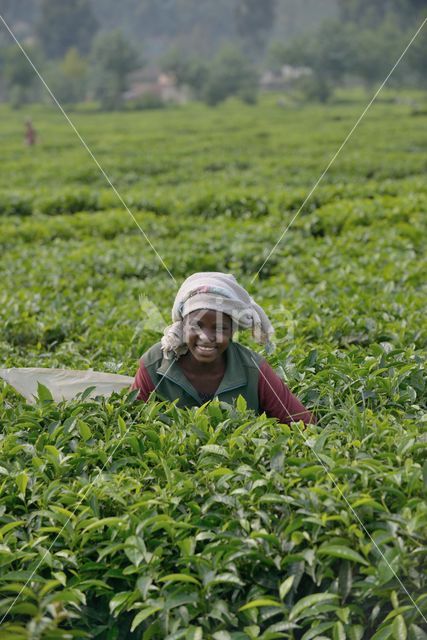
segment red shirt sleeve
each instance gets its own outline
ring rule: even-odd
[[[284,424],[288,424],[302,420],[305,424],[316,423],[316,418],[302,404],[297,397],[292,394],[288,388],[265,360],[260,367],[260,373],[258,387],[260,410],[265,412],[269,417],[274,417]]]
[[[150,394],[155,388],[155,387],[141,359],[139,368],[137,372],[133,383],[131,387],[131,390],[139,389],[139,393],[137,397],[138,400],[142,400],[146,402]]]

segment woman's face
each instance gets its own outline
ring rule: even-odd
[[[232,337],[232,321],[230,317],[222,312],[209,310],[199,310],[189,313],[184,319],[184,339],[192,356],[200,363],[212,363],[221,357],[227,348]]]

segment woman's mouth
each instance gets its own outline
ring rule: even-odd
[[[201,354],[206,355],[210,355],[214,354],[217,350],[217,346],[208,346],[197,344],[196,347],[197,351]]]

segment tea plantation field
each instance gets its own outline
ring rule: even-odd
[[[421,640],[427,638],[426,369],[427,98],[420,93],[417,106],[386,93],[367,115],[255,280],[260,267],[367,103],[346,95],[329,106],[281,106],[266,97],[254,108],[230,102],[214,110],[197,104],[161,111],[115,114],[79,111],[70,116],[136,218],[129,215],[60,112],[35,106],[30,112],[40,140],[33,149],[23,146],[23,113],[0,106],[1,165],[0,180],[0,366],[53,366],[135,374],[140,355],[161,336],[179,283],[194,271],[217,270],[233,273],[265,309],[275,325],[277,350],[268,360],[318,418],[317,426],[283,425],[246,411],[244,403],[229,409],[214,402],[199,409],[181,411],[167,404],[134,402],[134,393],[55,404],[42,392],[36,405],[28,405],[6,384],[0,383],[0,635],[3,640],[87,638],[161,640],[322,640]],[[156,247],[170,274],[148,244],[135,220]]]

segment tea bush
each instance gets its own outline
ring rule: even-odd
[[[99,209],[98,200],[95,194],[87,191],[74,192],[68,192],[64,191],[58,194],[46,197],[38,203],[38,208],[40,213],[48,215],[55,215],[63,213],[73,213],[81,211],[95,211]]]
[[[120,396],[107,401],[54,405],[45,398],[34,408],[7,409],[1,418],[20,427],[5,430],[2,447],[7,460],[3,473],[3,609],[11,605],[17,619],[32,616],[34,633],[49,629],[48,636],[68,637],[60,628],[68,622],[75,636],[101,635],[115,629],[119,637],[133,637],[129,629],[145,628],[145,637],[212,635],[220,629],[241,629],[230,637],[282,637],[297,629],[343,630],[358,638],[380,625],[391,632],[397,620],[418,637],[417,613],[405,600],[390,568],[404,577],[407,590],[416,594],[424,579],[420,566],[422,533],[427,515],[426,504],[418,497],[422,481],[423,448],[417,445],[417,428],[411,421],[379,420],[372,411],[366,411],[358,434],[354,428],[361,418],[350,413],[345,433],[336,417],[325,427],[308,427],[304,432],[260,418],[212,404],[201,409],[184,412],[158,404],[140,405]],[[346,507],[350,504],[375,542],[375,547]],[[4,628],[14,634],[25,636],[25,626],[16,623]],[[31,575],[30,581],[16,604],[13,599]],[[362,447],[369,440],[369,456]]]
[[[87,638],[161,640],[312,640],[422,640],[427,638],[426,493],[426,226],[427,186],[425,180],[426,114],[413,117],[410,106],[388,100],[374,105],[254,281],[256,274],[365,105],[344,100],[333,105],[282,109],[267,97],[251,108],[228,102],[214,111],[202,106],[118,114],[73,113],[74,122],[178,282],[174,284],[128,214],[58,114],[35,107],[32,118],[40,134],[40,145],[22,149],[19,115],[1,107],[1,120],[10,132],[2,149],[3,170],[0,176],[0,309],[2,366],[46,366],[94,369],[134,375],[140,355],[162,335],[178,284],[193,271],[220,270],[234,273],[268,312],[276,329],[277,350],[268,360],[318,418],[317,426],[285,425],[247,411],[241,399],[234,408],[214,402],[186,412],[161,402],[138,403],[132,393],[91,400],[85,394],[69,403],[54,403],[42,386],[36,405],[28,405],[7,384],[0,384],[0,634],[5,640]],[[248,335],[237,338],[255,348]]]
[[[28,198],[22,197],[16,194],[2,194],[0,201],[0,216],[27,216],[31,215],[32,211],[31,201]]]

